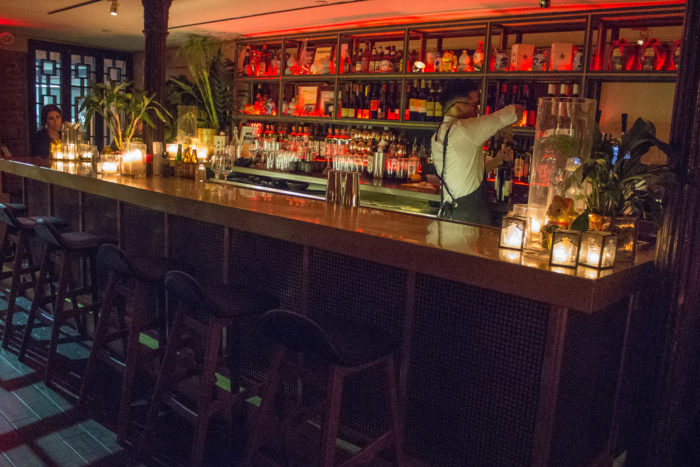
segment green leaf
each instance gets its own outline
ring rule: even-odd
[[[571,224],[570,229],[578,231],[585,231],[589,229],[589,212],[590,211],[586,210],[578,216],[576,218]]]

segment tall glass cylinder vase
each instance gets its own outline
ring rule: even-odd
[[[569,224],[583,208],[582,186],[567,181],[581,164],[590,157],[595,125],[596,101],[592,99],[574,98],[539,98],[538,104],[536,133],[532,160],[528,204],[529,228],[525,246],[528,251],[545,252],[548,248],[548,233],[553,227],[568,228]]]

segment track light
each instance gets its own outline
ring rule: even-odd
[[[110,8],[110,14],[114,16],[118,15],[118,0],[112,0]]]
[[[550,0],[539,0],[540,9],[541,8],[548,8],[550,5]]]

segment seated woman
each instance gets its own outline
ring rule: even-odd
[[[63,122],[61,112],[58,106],[51,104],[43,106],[41,116],[41,129],[35,133],[31,141],[31,156],[37,156],[46,158],[50,157],[51,143],[60,139],[60,130]]]

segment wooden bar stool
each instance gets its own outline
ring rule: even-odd
[[[21,215],[27,212],[26,206],[20,205],[0,204],[0,220],[5,226],[5,233],[3,239],[2,255],[3,261],[1,279],[11,278],[10,289],[7,298],[7,307],[5,315],[5,322],[2,341],[2,348],[8,348],[13,335],[13,322],[16,303],[17,298],[22,295],[28,290],[34,287],[38,270],[34,263],[29,240],[35,236],[35,224],[39,217],[26,217]],[[47,218],[55,227],[65,227],[67,222],[54,217]],[[9,272],[4,270],[5,263],[12,261]]]
[[[124,251],[115,245],[105,244],[100,247],[97,256],[97,262],[102,271],[108,271],[108,279],[94,336],[91,352],[82,381],[79,399],[80,405],[85,404],[96,373],[98,361],[103,361],[123,375],[118,416],[117,440],[121,445],[126,439],[134,380],[137,370],[149,361],[161,354],[166,341],[164,307],[164,279],[169,270],[186,269],[177,261],[163,257],[128,257]],[[155,330],[158,334],[158,349],[153,349],[139,342],[141,333]],[[160,302],[157,311],[149,313],[149,305],[154,297]],[[122,341],[121,355],[111,345],[116,341]],[[126,309],[131,310],[127,324]]]
[[[237,348],[238,342],[227,341],[231,391],[224,390],[216,385],[216,373],[224,372],[220,361],[222,330],[228,329],[227,337],[234,336],[244,320],[280,306],[278,300],[268,293],[237,285],[226,285],[202,288],[194,278],[184,272],[172,271],[166,276],[165,283],[170,297],[178,300],[178,307],[170,332],[165,353],[147,415],[141,449],[142,454],[148,452],[155,434],[157,417],[161,403],[168,405],[195,427],[190,466],[202,465],[207,430],[212,416],[224,410],[231,410],[247,399],[257,394],[260,384],[247,384],[243,391],[239,391],[241,376]],[[176,387],[193,376],[199,377],[198,393],[194,404],[188,403],[183,395],[177,393]],[[198,356],[199,349],[194,334],[204,339],[204,355]]]
[[[251,466],[265,442],[266,432],[275,425],[274,409],[279,395],[283,388],[283,376],[299,379],[326,392],[325,404],[297,409],[278,423],[284,430],[297,422],[305,422],[318,412],[322,412],[320,466],[327,467],[335,465],[336,439],[339,431],[341,402],[344,380],[348,376],[373,367],[383,367],[385,375],[385,387],[391,424],[389,429],[377,438],[371,441],[357,453],[340,465],[366,463],[384,448],[392,445],[398,466],[405,465],[402,447],[402,433],[394,362],[396,345],[395,339],[382,330],[344,320],[326,321],[317,323],[301,315],[285,310],[273,310],[260,317],[261,330],[276,342],[269,379],[265,384],[262,401],[257,419],[248,441],[244,465]],[[316,361],[322,364],[320,369],[304,363],[308,361]]]
[[[44,241],[45,249],[36,285],[35,292],[18,357],[23,361],[29,343],[32,339],[32,333],[36,319],[52,326],[45,369],[45,380],[49,385],[56,367],[55,363],[61,328],[68,318],[74,318],[79,331],[86,337],[85,320],[90,311],[96,313],[98,306],[95,255],[100,246],[113,241],[85,232],[75,232],[61,233],[49,222],[42,218],[36,221],[35,230],[38,237]],[[74,286],[73,261],[86,257],[89,261],[90,278],[88,285]],[[80,296],[88,295],[92,298],[89,304],[79,303]],[[53,303],[51,314],[44,313],[43,306]],[[58,266],[59,273],[57,279],[52,273],[52,265]],[[71,300],[71,309],[65,309],[66,298]],[[46,295],[46,285],[52,290]]]

